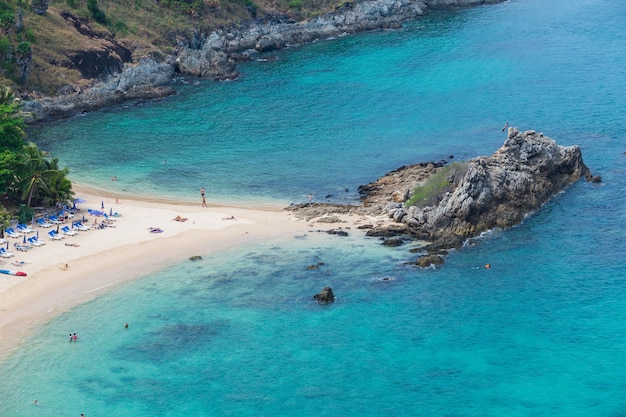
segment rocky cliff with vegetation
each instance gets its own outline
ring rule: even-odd
[[[369,184],[361,187],[362,206],[343,206],[319,204],[288,207],[297,217],[311,221],[327,217],[330,213],[370,216],[386,216],[392,223],[382,227],[372,227],[368,234],[399,244],[405,239],[425,241],[420,266],[443,262],[441,254],[450,249],[459,247],[468,239],[494,228],[509,228],[519,223],[568,186],[582,178],[595,182],[600,181],[599,177],[593,177],[583,161],[580,147],[558,145],[554,140],[532,130],[521,132],[514,128],[509,128],[506,142],[491,156],[480,156],[464,162],[453,162],[426,163],[402,167]]]
[[[33,120],[65,116],[122,102],[126,100],[164,96],[174,92],[168,86],[175,75],[194,76],[217,80],[237,78],[237,64],[257,54],[347,34],[386,28],[399,28],[404,21],[421,16],[435,8],[472,6],[498,2],[503,0],[365,0],[350,2],[339,0],[101,0],[0,0],[0,26],[4,32],[0,45],[0,57],[5,85],[9,84],[23,101],[25,110],[31,113]]]

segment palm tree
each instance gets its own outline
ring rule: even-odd
[[[26,42],[20,42],[16,48],[16,61],[20,69],[20,79],[22,86],[25,86],[28,74],[30,70],[30,65],[32,61],[33,53],[30,43]]]
[[[51,182],[48,186],[48,191],[46,197],[55,203],[58,202],[66,202],[72,199],[74,193],[72,190],[72,183],[67,177],[70,171],[66,168],[60,169],[58,163],[58,158],[54,158],[49,161],[49,169],[55,171],[59,174],[51,178]]]
[[[27,207],[30,207],[33,200],[38,201],[43,197],[49,195],[55,180],[60,175],[65,175],[65,173],[56,169],[51,169],[51,162],[46,159],[44,152],[39,150],[35,144],[30,143],[24,147],[24,152],[19,161],[16,167],[17,186],[22,192],[21,200],[26,200]]]

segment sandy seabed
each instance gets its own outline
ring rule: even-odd
[[[114,196],[74,185],[76,196],[85,200],[75,218],[67,221],[66,225],[71,226],[73,220],[84,220],[92,228],[60,240],[50,240],[48,232],[56,229],[56,225],[50,228],[34,226],[35,232],[27,235],[32,236],[39,232],[39,236],[46,244],[24,252],[14,249],[14,243],[22,243],[22,239],[5,237],[14,256],[10,258],[1,258],[0,269],[16,270],[28,273],[25,277],[0,274],[0,351],[6,354],[19,345],[35,323],[50,319],[74,306],[92,299],[117,284],[146,275],[183,261],[194,255],[205,255],[235,244],[258,240],[287,238],[305,232],[311,225],[296,219],[281,207],[262,206],[249,208],[218,206],[202,207],[199,195],[198,202],[172,202]],[[121,217],[115,217],[115,227],[95,228],[94,223],[101,223],[104,218],[88,214],[88,209],[119,213]],[[316,229],[351,228],[350,219],[340,225],[316,225]],[[150,227],[160,227],[163,233],[150,233]],[[176,221],[177,215],[187,221]]]

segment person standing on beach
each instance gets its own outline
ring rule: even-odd
[[[202,201],[202,207],[207,207],[206,203],[205,194],[205,189],[202,187],[200,190]]]
[[[308,204],[311,205],[312,203],[312,194],[309,194],[308,197]]]

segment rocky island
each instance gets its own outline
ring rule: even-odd
[[[426,242],[416,263],[421,266],[444,263],[443,255],[450,249],[459,247],[468,239],[494,228],[509,228],[523,221],[525,217],[537,210],[552,197],[581,178],[594,182],[600,181],[600,177],[593,177],[585,164],[579,146],[560,146],[552,139],[532,130],[522,132],[512,126],[504,143],[492,156],[481,156],[462,162],[421,163],[396,169],[374,182],[360,187],[361,205],[346,206],[329,204],[296,205],[286,208],[298,218],[312,222],[327,221],[337,215],[383,216],[390,220],[383,225],[363,225],[369,236],[381,237],[385,244],[396,246],[408,238]]]

